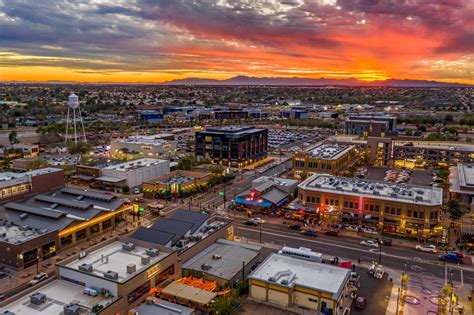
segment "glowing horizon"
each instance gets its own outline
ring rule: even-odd
[[[288,77],[340,79],[353,78],[368,81],[395,79],[430,80],[474,84],[474,1],[460,0],[419,1],[415,0],[314,0],[258,1],[249,5],[249,1],[205,0],[192,2],[184,0],[90,0],[79,3],[62,1],[0,0],[0,81],[60,81],[138,83],[143,82],[163,82],[182,78],[226,79],[241,75],[253,77]]]

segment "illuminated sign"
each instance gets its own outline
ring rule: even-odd
[[[231,226],[227,228],[227,239],[229,240],[233,240],[234,238],[234,230],[233,226]]]
[[[147,278],[149,278],[153,276],[159,272],[160,268],[159,264],[157,264],[146,271]]]
[[[212,137],[208,136],[206,136],[205,139],[206,142],[212,142]]]

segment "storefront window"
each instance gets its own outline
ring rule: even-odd
[[[102,226],[103,230],[107,229],[112,227],[112,219],[107,219],[109,220],[106,220],[102,222]]]
[[[72,244],[72,235],[67,235],[69,236],[62,237],[61,240],[61,246],[66,246]]]
[[[90,230],[92,234],[100,232],[99,231],[99,224],[96,224],[90,227]]]
[[[141,285],[134,290],[128,294],[128,303],[131,304],[149,291],[151,287],[150,281],[147,281],[147,282],[142,285]]]
[[[77,232],[76,233],[76,241],[79,241],[85,239],[87,235],[86,230],[87,229],[83,229]]]

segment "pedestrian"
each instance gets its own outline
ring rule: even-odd
[[[358,260],[358,264],[361,265],[362,259],[360,257]]]

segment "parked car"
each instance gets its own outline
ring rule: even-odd
[[[317,232],[314,230],[308,229],[301,232],[301,234],[305,236],[316,237],[317,237]]]
[[[435,245],[429,245],[426,244],[422,245],[416,245],[415,249],[419,251],[431,253],[435,253],[437,252],[436,247]]]
[[[379,238],[378,241],[380,245],[388,246],[392,246],[392,239],[386,238]]]
[[[134,194],[140,194],[140,189],[136,187],[135,189],[134,187]]]
[[[340,232],[336,230],[329,230],[324,233],[325,235],[338,237],[340,236]]]
[[[354,303],[354,307],[357,309],[364,309],[366,306],[367,302],[366,298],[362,297],[363,296],[358,296],[355,301]]]
[[[37,284],[47,279],[48,277],[49,276],[45,273],[40,273],[36,275],[35,275],[29,283],[31,287],[32,286]]]
[[[439,255],[439,259],[444,261],[446,262],[459,263],[463,263],[463,258],[462,258],[455,253],[451,252],[446,254],[441,254]]]
[[[303,225],[299,224],[295,223],[297,224],[292,224],[288,225],[288,228],[291,230],[300,231],[302,226]]]
[[[254,226],[258,226],[258,223],[252,220],[250,220],[242,222],[246,225]]]
[[[360,245],[363,246],[375,248],[379,248],[379,245],[377,241],[369,239],[370,240],[364,240],[360,242]]]

